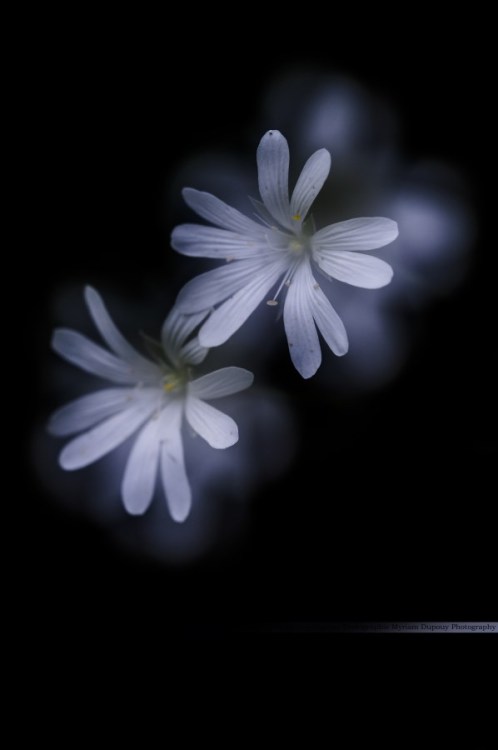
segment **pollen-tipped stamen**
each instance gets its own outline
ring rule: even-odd
[[[266,304],[270,306],[274,306],[278,305],[278,297],[283,287],[285,286],[289,287],[293,276],[297,266],[297,264],[293,264],[287,271],[282,280],[274,297],[266,301]]]

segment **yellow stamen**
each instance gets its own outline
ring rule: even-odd
[[[182,381],[181,377],[176,375],[172,375],[169,379],[165,380],[163,384],[163,389],[168,393],[172,392]]]
[[[296,214],[292,216],[292,219],[296,221],[297,221],[301,220],[301,216],[300,214]]]

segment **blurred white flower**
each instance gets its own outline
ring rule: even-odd
[[[202,363],[208,351],[191,334],[206,316],[206,311],[186,318],[174,309],[165,320],[161,335],[161,343],[148,342],[156,362],[143,357],[123,338],[110,318],[101,298],[93,288],[85,287],[85,298],[94,323],[111,351],[107,351],[73,330],[57,328],[52,339],[53,349],[70,363],[120,386],[97,391],[78,399],[56,411],[49,422],[49,432],[62,436],[83,432],[67,444],[60,454],[59,463],[64,470],[75,470],[91,464],[121,445],[125,440],[139,430],[126,464],[121,490],[125,507],[130,514],[143,514],[153,498],[158,465],[170,513],[175,521],[184,521],[191,509],[191,490],[185,469],[181,429],[183,414],[193,430],[213,448],[222,449],[230,447],[238,441],[238,429],[234,419],[204,402],[241,391],[253,383],[253,373],[241,368],[227,367],[192,380],[192,366]]]
[[[289,152],[287,141],[278,130],[270,130],[263,136],[257,151],[259,190],[264,203],[254,202],[260,222],[254,221],[210,194],[188,188],[182,191],[187,204],[214,227],[186,223],[174,229],[171,245],[183,255],[226,259],[228,265],[200,275],[183,288],[177,299],[178,310],[186,314],[195,314],[218,305],[199,330],[199,342],[210,348],[223,344],[236,332],[280,279],[280,286],[267,304],[278,305],[277,296],[287,287],[283,316],[291,358],[295,367],[305,379],[314,375],[322,362],[317,327],[334,354],[341,356],[348,351],[348,338],[343,324],[314,277],[313,266],[327,277],[368,289],[377,289],[391,282],[392,270],[387,262],[363,253],[384,246],[396,239],[398,232],[396,221],[381,217],[352,219],[334,224],[317,231],[312,218],[307,219],[310,208],[329,174],[331,159],[327,149],[317,150],[306,162],[290,199],[288,190]]]

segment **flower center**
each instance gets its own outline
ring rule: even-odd
[[[276,237],[275,244],[281,252],[285,253],[289,262],[288,268],[273,298],[268,300],[266,304],[270,306],[274,306],[278,305],[278,297],[284,287],[289,287],[296,269],[300,264],[305,255],[311,254],[311,236],[304,233],[301,228],[300,234],[293,234],[280,232]]]
[[[306,250],[308,245],[307,238],[302,236],[298,237],[292,237],[289,243],[288,248],[292,255],[298,256],[303,255]]]
[[[169,394],[173,392],[184,388],[184,387],[190,378],[188,370],[184,370],[182,371],[171,371],[164,377],[162,385],[164,391]]]

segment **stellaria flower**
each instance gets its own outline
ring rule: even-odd
[[[112,321],[99,294],[93,288],[85,287],[85,299],[94,322],[111,351],[107,351],[74,330],[56,329],[52,341],[54,350],[71,363],[118,386],[97,391],[71,402],[54,413],[49,424],[49,432],[59,436],[83,433],[65,445],[58,460],[63,469],[75,470],[93,463],[117,447],[140,429],[127,461],[121,488],[125,509],[132,514],[141,514],[147,509],[153,497],[158,466],[171,517],[178,522],[185,520],[191,509],[191,491],[185,468],[181,428],[184,415],[192,429],[214,448],[225,449],[238,442],[238,428],[233,419],[205,402],[241,391],[252,384],[253,374],[244,369],[230,366],[192,380],[192,366],[202,363],[208,351],[191,334],[205,317],[206,311],[185,318],[175,308],[164,321],[160,343],[150,343],[156,362],[140,355],[122,336]]]
[[[393,269],[385,261],[363,253],[391,243],[398,235],[397,222],[383,217],[359,218],[340,222],[316,231],[312,217],[308,218],[309,209],[329,174],[331,159],[327,149],[319,149],[306,162],[290,199],[288,192],[289,151],[287,141],[279,131],[271,130],[263,136],[257,151],[259,189],[263,203],[254,202],[259,221],[254,221],[210,194],[189,188],[183,190],[184,199],[193,210],[215,226],[186,224],[176,227],[172,235],[172,246],[183,255],[224,259],[228,264],[194,278],[181,291],[177,300],[178,309],[185,314],[193,314],[217,306],[199,330],[199,342],[206,347],[220,346],[232,336],[281,279],[278,288],[267,304],[277,305],[280,292],[287,288],[283,316],[291,358],[296,368],[305,379],[311,377],[321,364],[321,351],[316,327],[336,356],[344,355],[348,349],[347,333],[342,322],[322,290],[313,273],[315,267],[326,276],[356,286],[373,289],[389,284]]]

